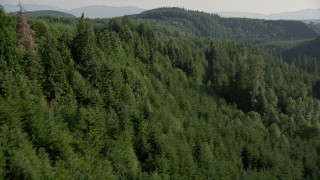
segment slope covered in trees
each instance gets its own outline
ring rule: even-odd
[[[308,22],[304,22],[309,24],[307,25],[309,26],[319,33],[320,35],[320,19],[312,21]]]
[[[160,8],[158,9],[150,10],[134,16],[132,17],[142,19],[164,21],[183,30],[189,30],[198,35],[207,36],[225,39],[249,42],[259,43],[272,40],[294,40],[315,38],[318,34],[317,32],[302,22],[296,21],[272,20],[251,19],[239,18],[222,18],[217,15],[196,11],[187,10],[178,8]]]
[[[73,20],[69,21],[50,18],[37,18],[27,21],[34,33],[26,33],[34,39],[35,48],[27,48],[19,36],[21,19],[5,14],[0,8],[0,179],[263,179],[320,179],[320,124],[319,77],[288,64],[256,47],[204,37],[188,37],[182,36],[161,38],[145,23],[139,23],[128,18],[93,21],[83,18],[79,18],[76,26],[72,25]]]
[[[306,56],[318,59],[320,62],[320,37],[319,37],[315,39],[302,44],[296,47],[292,48],[288,50],[283,53],[284,57],[288,59],[292,59],[299,56]]]
[[[41,10],[37,11],[29,11],[25,12],[26,17],[27,16],[32,16],[30,17],[36,16],[36,17],[40,16],[44,16],[61,17],[67,17],[72,18],[70,17],[75,17],[74,15],[67,13],[58,11],[48,10]],[[15,14],[14,15],[18,13],[18,12],[14,13],[11,14]]]
[[[294,47],[286,49],[287,50],[280,51],[282,56],[285,61],[294,65],[310,73],[318,75],[320,74],[320,50],[319,52],[320,46],[320,37],[310,41],[306,41],[303,43],[299,43],[299,45],[294,46]]]

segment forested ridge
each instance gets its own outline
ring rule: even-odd
[[[73,15],[65,12],[56,11],[52,10],[39,10],[37,11],[30,11],[24,12],[25,16],[32,16],[30,17],[34,16],[38,17],[41,16],[58,17],[68,17],[70,18],[75,17],[73,18],[77,17]],[[17,12],[13,12],[15,13],[11,13],[15,15],[19,13]]]
[[[319,49],[320,45],[320,37],[315,39],[308,41],[300,45],[293,48],[288,49],[288,50],[283,53],[286,58],[288,59],[292,59],[299,56],[306,56],[315,58],[319,60],[320,60],[320,53]]]
[[[0,7],[0,179],[320,179],[320,87],[319,74],[290,61],[257,46],[223,39],[195,35],[187,36],[178,33],[173,36],[161,31],[154,31],[154,23],[129,17],[89,20],[83,16],[78,19],[44,17],[27,19],[21,12],[16,16],[5,13]],[[165,23],[158,23],[162,30],[174,27]],[[312,66],[311,61],[305,60],[307,67]],[[289,32],[283,37],[292,37]]]
[[[252,43],[261,43],[274,40],[294,40],[316,38],[319,34],[316,29],[316,28],[299,21],[277,20],[250,19],[244,18],[223,18],[215,14],[210,14],[203,12],[196,11],[179,8],[167,8],[160,8],[147,11],[137,15],[133,15],[132,17],[151,21],[156,21],[156,23],[165,22],[183,31],[190,31],[196,35],[233,40]]]

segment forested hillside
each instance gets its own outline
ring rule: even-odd
[[[284,49],[283,51],[279,51],[285,61],[298,67],[312,74],[319,75],[320,75],[320,37],[317,38],[313,40],[307,41],[306,41],[295,46],[287,49]]]
[[[36,17],[40,16],[44,16],[61,17],[67,17],[72,18],[70,17],[75,17],[74,15],[67,13],[58,11],[48,10],[40,10],[42,11],[38,10],[40,11],[28,11],[24,13],[27,16],[36,16]],[[15,15],[19,13],[17,12],[16,12],[12,14],[14,14]]]
[[[304,23],[308,23],[308,25],[320,34],[320,19],[317,19],[319,20],[315,20],[310,22],[306,22]]]
[[[302,22],[298,21],[270,20],[255,19],[235,18],[223,18],[217,15],[197,11],[187,10],[179,8],[160,8],[142,12],[144,13],[132,16],[135,18],[150,20],[164,21],[184,31],[189,30],[198,35],[207,36],[218,38],[240,41],[254,43],[259,43],[274,40],[289,40],[308,39],[317,37],[319,33]]]
[[[129,18],[90,20],[84,18],[74,19],[45,17],[28,19],[21,13],[16,17],[0,10],[0,179],[320,179],[320,173],[320,85],[319,76],[285,62],[278,56],[274,56],[260,48],[236,42],[202,36],[167,36],[164,31],[153,32],[153,23],[148,24],[142,20]],[[278,31],[264,35],[262,39],[272,37],[297,39],[316,36],[309,29],[295,22],[289,22],[302,28],[299,34],[287,32],[285,36],[277,35]],[[206,32],[218,34],[228,28],[221,23]],[[219,22],[223,20],[216,16],[208,15]],[[189,17],[193,17],[193,12],[185,12]],[[166,28],[165,22],[161,27]]]
[[[319,60],[320,62],[320,37],[317,38],[311,41],[309,41],[298,46],[290,49],[286,51],[283,53],[286,58],[288,59],[292,59],[295,57],[302,56],[306,56],[315,58]]]

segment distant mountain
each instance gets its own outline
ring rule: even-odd
[[[23,4],[23,9],[26,11],[31,11],[48,10],[64,12],[67,10],[63,9],[53,6],[43,5],[27,4]],[[4,5],[3,6],[6,12],[16,12],[20,10],[19,6],[18,5],[6,4]]]
[[[144,11],[144,9],[132,6],[120,7],[109,6],[99,5],[96,5],[92,6],[88,6],[74,9],[67,11],[67,12],[76,16],[80,17],[83,12],[85,15],[85,17],[92,18],[105,18],[121,16],[127,15],[138,14]]]
[[[74,15],[67,13],[58,11],[48,10],[43,10],[41,11],[28,11],[24,13],[27,16],[47,16],[62,17],[75,17]],[[16,12],[12,13],[14,14],[18,13]]]
[[[308,24],[310,23],[319,24],[320,24],[320,18],[318,19],[311,19],[301,20],[304,22]]]
[[[105,18],[122,16],[127,15],[138,14],[146,10],[144,10],[144,9],[132,6],[118,7],[111,6],[97,5],[82,7],[69,10],[63,9],[57,7],[44,5],[27,4],[23,4],[23,7],[25,11],[39,11],[48,10],[64,12],[71,14],[75,16],[80,17],[83,12],[87,18]],[[19,7],[16,5],[5,4],[3,6],[6,12],[15,12],[19,11]]]
[[[307,10],[303,10],[294,12],[286,12],[273,14],[267,15],[267,19],[283,19],[294,20],[311,19],[320,19],[320,9],[305,9]]]
[[[119,7],[100,5],[87,6],[73,9],[69,10],[60,8],[53,6],[44,5],[28,4],[23,4],[24,10],[28,11],[51,10],[56,11],[66,12],[74,15],[80,17],[82,13],[85,13],[85,16],[89,18],[97,18],[114,17],[127,15],[138,14],[146,10],[144,9],[132,6]],[[279,19],[290,20],[299,20],[316,19],[314,20],[320,19],[320,9],[308,9],[304,10],[291,12],[286,12],[271,14],[266,15],[266,14],[253,13],[249,12],[213,12],[211,13],[218,14],[223,17],[234,17],[247,18],[260,19],[275,20]],[[19,7],[16,5],[8,4],[4,4],[3,6],[7,12],[15,12],[19,10]]]
[[[217,15],[196,11],[190,11],[179,8],[158,8],[160,9],[149,10],[137,15],[132,16],[133,18],[144,19],[151,22],[155,20],[162,21],[180,29],[180,32],[191,32],[197,35],[206,36],[225,39],[245,41],[245,42],[258,43],[275,40],[296,40],[316,38],[319,34],[313,29],[304,23],[299,21],[275,20],[245,19],[247,18],[223,18]]]
[[[245,18],[260,19],[265,19],[265,16],[267,15],[257,13],[245,12],[214,12],[212,13],[217,14],[221,16],[222,17],[234,17]]]
[[[279,19],[288,20],[294,20],[313,19],[320,19],[320,9],[308,9],[304,10],[291,12],[286,12],[270,14],[267,15],[263,14],[256,13],[242,12],[213,12],[213,13],[221,15],[223,17],[241,17],[259,19],[264,19],[275,20]]]

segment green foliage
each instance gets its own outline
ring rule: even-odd
[[[320,44],[320,37],[319,37],[315,39],[304,43],[296,47],[290,49],[284,52],[283,55],[286,59],[291,60],[295,57],[298,58],[300,58],[298,57],[300,54],[300,57],[303,56],[310,57],[314,58],[318,60],[320,59],[320,54],[319,50]]]
[[[320,21],[315,20],[315,22],[310,21],[312,22],[308,22],[309,24],[308,25],[315,30],[320,34]]]
[[[93,31],[88,23],[84,18],[84,16],[82,16],[79,22],[77,29],[77,33],[73,41],[73,48],[72,53],[77,67],[76,68],[83,74],[94,82],[96,81],[97,77],[97,62],[98,54],[96,44],[96,39],[95,35]]]
[[[146,23],[141,20],[131,20],[130,18],[89,20],[81,17],[76,26],[74,20],[48,17],[35,18],[31,19],[31,27],[35,32],[35,38],[38,48],[30,52],[20,47],[17,40],[14,19],[0,10],[0,57],[1,63],[0,70],[0,178],[7,179],[319,179],[320,165],[320,123],[319,78],[313,61],[296,60],[290,63],[283,62],[281,58],[255,46],[204,37],[185,36],[181,35],[172,36],[172,26],[161,22]],[[239,19],[223,19],[218,16],[178,9],[161,9],[143,14],[157,18],[171,17],[170,23],[181,25],[181,21],[175,21],[186,15],[191,19],[182,26],[198,29],[202,32],[210,32],[203,20],[214,21],[211,28],[217,28],[216,34],[228,29],[249,28],[249,20]],[[268,21],[257,20],[255,27],[283,27],[287,32],[275,38],[305,38],[303,34],[310,31],[296,22]],[[298,34],[285,28],[297,26],[302,32]],[[163,29],[156,32],[151,31],[157,26]],[[262,38],[271,38],[268,34]],[[229,23],[222,28],[222,23]],[[244,39],[252,36],[245,35]],[[297,68],[296,64],[304,69]]]
[[[18,44],[18,41],[15,28],[15,22],[13,18],[4,13],[3,9],[0,8],[0,20],[1,18],[0,25],[1,32],[0,37],[0,62],[1,62],[0,66],[0,70],[1,72],[8,71],[17,71],[19,67],[18,65],[21,54],[20,48]]]
[[[296,21],[286,21],[280,20],[276,21],[272,20],[247,19],[243,18],[222,18],[217,15],[197,11],[187,10],[179,8],[160,8],[158,9],[150,10],[134,16],[133,17],[152,21],[155,20],[162,22],[167,23],[175,28],[178,34],[178,31],[185,32],[191,32],[197,35],[241,41],[257,43],[274,40],[292,40],[314,38],[318,36],[318,33],[307,25],[302,22]]]

